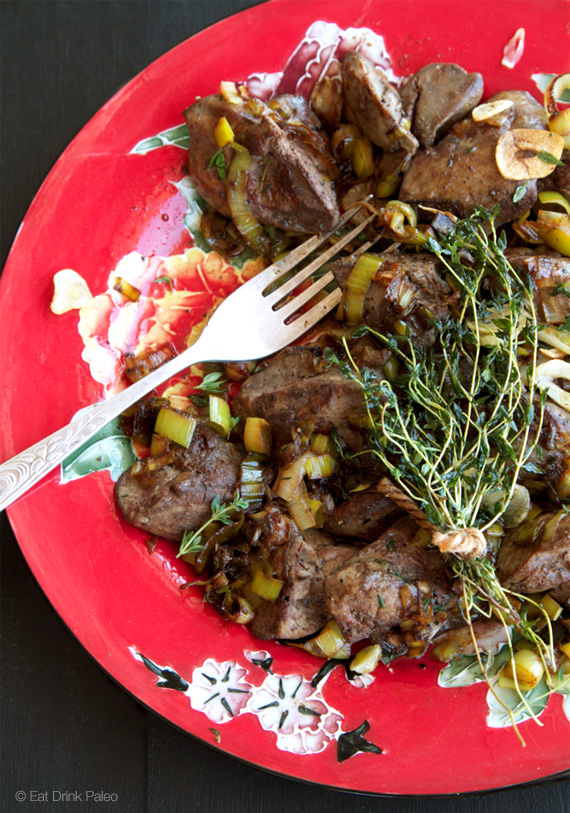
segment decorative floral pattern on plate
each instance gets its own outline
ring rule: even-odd
[[[247,660],[265,675],[261,685],[256,685],[246,680],[249,670],[234,661],[217,662],[211,658],[206,659],[202,665],[194,668],[190,683],[179,676],[172,668],[158,665],[137,651],[135,647],[130,647],[131,654],[159,678],[155,686],[181,691],[188,696],[192,708],[203,713],[216,724],[227,723],[244,713],[255,715],[263,729],[276,735],[276,748],[300,755],[321,753],[331,742],[337,742],[337,756],[340,762],[360,752],[383,753],[380,747],[364,739],[363,734],[369,730],[369,723],[365,720],[356,730],[342,732],[343,715],[326,701],[317,683],[297,674],[279,675],[272,671],[273,660],[266,651],[243,651]],[[216,742],[220,735],[216,730]]]

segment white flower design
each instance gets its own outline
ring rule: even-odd
[[[247,670],[233,661],[218,663],[209,657],[201,666],[194,669],[191,682],[186,692],[194,709],[206,714],[211,721],[218,723],[225,723],[238,716],[245,711],[254,686],[243,679],[247,674]]]
[[[314,688],[311,683],[299,675],[282,676],[269,674],[259,688],[255,690],[248,704],[248,710],[257,716],[262,727],[276,734],[278,749],[300,754],[317,753],[323,750],[340,732],[340,725],[343,718],[336,710],[327,705],[319,690]]]

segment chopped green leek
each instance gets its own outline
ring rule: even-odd
[[[391,382],[395,382],[398,376],[399,368],[399,363],[396,355],[392,354],[386,363],[383,367],[383,372],[387,380]]]
[[[277,480],[273,488],[274,494],[287,502],[293,501],[298,495],[298,492],[306,472],[306,460],[309,455],[305,453],[294,462],[284,467],[279,471]]]
[[[336,459],[330,454],[324,454],[312,457],[307,457],[305,465],[305,469],[307,474],[310,479],[323,479],[332,476],[336,467]]]
[[[320,434],[315,434],[311,441],[311,451],[318,455],[331,454],[335,451],[335,444],[330,435]]]
[[[355,139],[352,155],[352,164],[354,171],[358,178],[362,180],[367,178],[374,174],[374,157],[372,144],[366,136]]]
[[[350,647],[345,641],[336,621],[330,620],[325,626],[321,632],[315,637],[301,645],[300,648],[318,657],[327,658],[347,659],[350,655]]]
[[[321,501],[313,498],[309,498],[308,502],[312,510],[315,520],[316,525],[314,526],[317,528],[322,528],[324,521],[324,514],[323,505]]]
[[[387,175],[385,179],[379,181],[376,186],[375,193],[375,198],[389,198],[398,191],[401,184],[401,177],[397,175]]]
[[[350,324],[356,324],[362,321],[364,302],[374,276],[383,262],[383,258],[369,254],[361,254],[351,271],[346,283],[343,298],[343,312],[345,320]]]
[[[160,456],[168,451],[169,445],[168,438],[162,435],[155,433],[154,432],[151,439],[150,452],[150,457],[156,457]]]
[[[295,500],[289,503],[288,510],[295,523],[300,531],[306,530],[311,528],[315,528],[317,524],[315,516],[309,501],[301,498],[302,499]]]
[[[265,486],[263,480],[263,466],[262,462],[263,458],[260,454],[250,452],[243,460],[241,464],[241,474],[239,491],[242,499],[246,504],[246,512],[254,512],[261,508],[265,494]]]
[[[257,417],[247,417],[244,429],[244,444],[247,451],[268,456],[271,454],[272,442],[271,426],[266,419]]]
[[[254,610],[260,605],[262,600],[260,596],[255,593],[252,588],[252,582],[247,582],[241,587],[241,592],[246,600],[249,604],[252,609]]]
[[[381,645],[375,644],[362,648],[354,657],[350,663],[350,670],[359,674],[369,674],[375,670],[379,662],[382,655]]]
[[[552,621],[556,621],[562,613],[563,609],[561,605],[550,596],[551,595],[546,594],[539,602],[540,605]]]
[[[160,455],[147,458],[146,462],[148,471],[156,471],[161,469],[173,462],[174,458],[174,448],[165,453]]]
[[[269,601],[275,601],[279,596],[284,584],[282,580],[266,575],[260,567],[256,572],[251,583],[251,590],[260,597]]]
[[[190,446],[197,423],[195,418],[189,415],[179,412],[168,407],[162,407],[158,414],[155,425],[155,432],[173,441],[186,448]]]
[[[219,396],[210,394],[209,399],[209,425],[219,434],[225,437],[229,436],[232,426],[230,407],[227,401]]]
[[[250,246],[262,255],[270,253],[267,238],[260,223],[255,218],[248,207],[246,197],[247,175],[250,162],[250,153],[246,148],[233,142],[234,154],[228,172],[226,187],[227,200],[235,225]]]

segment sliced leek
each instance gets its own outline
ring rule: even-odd
[[[362,319],[365,300],[374,277],[383,262],[381,257],[365,253],[359,257],[351,271],[345,285],[342,310],[345,321],[351,324],[358,324]]]
[[[268,421],[263,418],[255,417],[247,417],[244,429],[244,444],[247,451],[262,454],[268,456],[271,454],[272,442],[272,436],[271,427]]]
[[[272,576],[266,575],[261,568],[258,568],[251,583],[251,589],[253,593],[266,600],[271,601],[275,601],[279,596],[284,585],[283,581]]]
[[[167,407],[162,407],[158,414],[155,425],[155,432],[162,435],[186,448],[190,447],[197,422],[195,418]]]
[[[376,644],[365,647],[357,653],[350,663],[350,670],[359,674],[369,674],[375,670],[379,662],[382,655],[382,650],[380,645]]]
[[[209,424],[216,432],[224,437],[228,437],[231,430],[231,413],[229,403],[219,396],[210,394],[209,399]]]
[[[327,454],[333,454],[335,447],[333,439],[330,435],[320,434],[315,434],[311,441],[311,451],[318,455]]]
[[[360,180],[366,179],[374,174],[374,157],[372,144],[366,136],[361,136],[355,140],[352,155],[352,165],[355,173]]]
[[[310,479],[322,479],[330,477],[334,473],[336,466],[336,459],[330,454],[325,454],[306,458],[305,469],[307,474]]]
[[[240,471],[241,472],[239,489],[241,498],[247,503],[246,511],[249,513],[259,510],[262,506],[265,494],[265,485],[263,479],[263,459],[262,455],[250,452],[241,462]]]
[[[299,530],[301,531],[317,527],[316,519],[311,506],[308,500],[301,498],[288,503],[288,510]]]
[[[268,254],[268,241],[261,225],[252,214],[247,205],[247,174],[251,159],[249,151],[243,146],[233,142],[234,154],[228,172],[226,186],[227,201],[236,227],[248,243],[253,248],[260,254]]]
[[[337,623],[331,619],[318,635],[300,646],[308,652],[318,657],[325,658],[341,658],[345,659],[350,657],[350,648],[345,641]]]
[[[284,467],[279,471],[277,480],[273,488],[274,494],[287,502],[291,502],[298,496],[300,487],[306,472],[305,466],[308,455],[309,454],[305,453],[292,463]]]

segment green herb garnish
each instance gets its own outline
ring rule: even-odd
[[[416,346],[411,336],[384,335],[369,328],[357,328],[357,333],[368,332],[397,356],[402,372],[397,381],[378,381],[370,369],[358,369],[344,340],[347,361],[336,359],[346,377],[360,385],[368,413],[369,450],[386,466],[394,483],[423,512],[433,527],[445,531],[476,528],[484,532],[493,525],[511,500],[520,472],[528,465],[541,432],[545,395],[538,392],[535,379],[538,350],[538,326],[530,277],[520,277],[505,257],[506,237],[495,230],[495,213],[478,207],[470,218],[458,221],[450,232],[429,240],[426,246],[441,262],[463,298],[457,316],[431,322],[438,339],[433,347]],[[476,612],[489,618],[495,609],[551,659],[550,648],[518,614],[489,561],[483,557],[469,560],[453,556],[449,562],[464,586],[462,609],[465,618]],[[501,490],[506,498],[494,510],[483,507],[485,494]],[[530,347],[526,383],[517,361],[520,346]],[[488,325],[493,325],[494,341],[487,344]]]
[[[224,391],[227,383],[227,380],[221,372],[214,372],[206,375],[203,379],[201,383],[195,386],[195,389],[210,393],[216,394]]]
[[[237,494],[230,503],[222,503],[219,496],[217,494],[211,504],[211,517],[199,528],[195,532],[185,531],[179,548],[178,557],[189,554],[199,553],[204,548],[203,533],[213,522],[219,522],[226,525],[232,524],[235,520],[235,516],[239,511],[243,511],[249,504]]]
[[[564,162],[558,159],[551,153],[543,150],[538,152],[537,155],[538,158],[545,163],[550,164],[557,166],[565,166]]]
[[[216,169],[220,179],[224,182],[226,182],[228,165],[222,150],[221,147],[212,157],[209,162],[207,169]]]
[[[528,181],[523,184],[517,186],[513,195],[512,201],[515,203],[519,202],[525,195],[527,191]]]

